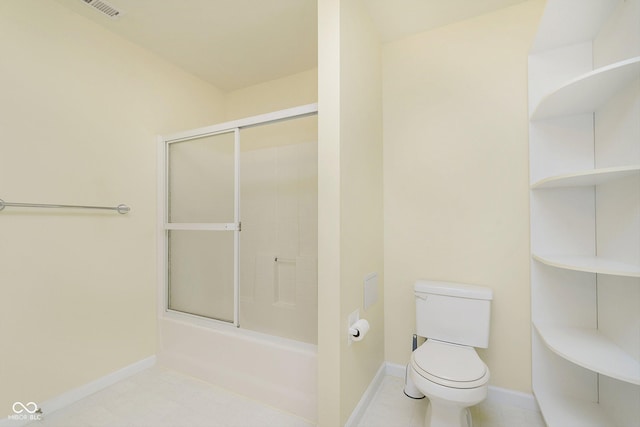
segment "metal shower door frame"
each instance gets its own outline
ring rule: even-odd
[[[162,281],[162,312],[172,312],[191,317],[202,318],[205,317],[170,309],[168,293],[169,280],[168,275],[168,234],[170,230],[233,231],[234,235],[234,317],[233,322],[226,322],[221,320],[206,318],[211,321],[228,325],[232,323],[235,327],[239,327],[239,236],[241,230],[240,201],[240,130],[246,128],[318,114],[318,104],[310,104],[210,126],[158,137],[159,149],[159,184],[158,199],[160,228],[159,251],[159,276]],[[181,142],[230,132],[234,132],[234,217],[232,223],[172,223],[168,222],[169,204],[169,144]]]
[[[172,230],[193,231],[233,231],[233,257],[234,261],[233,272],[233,322],[227,322],[221,319],[209,318],[212,320],[227,323],[231,323],[235,326],[239,327],[239,233],[241,228],[240,221],[239,175],[240,159],[240,140],[239,129],[238,127],[172,140],[165,140],[164,159],[164,215],[165,252],[164,256],[166,265],[168,266],[169,249],[168,244],[168,232]],[[170,175],[169,166],[169,148],[170,144],[230,133],[234,134],[234,180],[233,223],[219,223],[215,222],[205,223],[179,223],[169,222],[170,201],[169,192],[169,179]],[[197,316],[197,315],[169,308],[169,287],[168,269],[165,269],[166,291],[165,307],[167,311],[177,312]]]

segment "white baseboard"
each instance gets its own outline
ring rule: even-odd
[[[490,402],[512,406],[531,411],[540,412],[540,410],[533,394],[525,393],[509,389],[502,388],[490,385],[488,388],[488,392],[487,401]]]
[[[91,382],[63,393],[60,395],[38,404],[44,416],[70,405],[86,397],[138,373],[155,365],[156,361],[156,356],[154,355],[134,363]],[[0,427],[20,427],[34,421],[30,419],[20,420],[7,418],[5,419],[0,419]]]
[[[386,367],[387,363],[383,362],[369,385],[363,394],[360,400],[352,412],[351,415],[345,424],[345,427],[353,427],[357,426],[380,386],[387,372]]]
[[[400,378],[404,378],[405,377],[406,365],[402,365],[388,362],[385,362],[385,369],[386,375]]]
[[[527,410],[539,412],[539,408],[533,394],[525,393],[513,390],[492,386],[488,386],[488,392],[487,401],[494,403],[503,404],[516,407]],[[404,378],[405,374],[406,366],[387,362],[386,365],[386,375],[402,378]]]

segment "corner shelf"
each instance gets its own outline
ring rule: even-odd
[[[547,265],[558,268],[570,270],[627,277],[636,277],[640,278],[640,266],[616,261],[594,256],[560,255],[544,255],[532,254],[533,259]]]
[[[640,178],[640,165],[625,166],[597,169],[548,177],[538,181],[530,186],[534,190],[540,189],[570,187],[591,186],[599,185],[610,181],[635,175]]]
[[[534,322],[535,327],[549,349],[561,357],[577,365],[609,377],[632,384],[640,385],[640,362],[624,351],[596,329],[569,327],[563,327],[541,324]]]
[[[536,392],[536,398],[548,427],[564,427],[569,426],[596,427],[615,425],[606,415],[598,403],[581,400],[554,393]]]
[[[640,77],[640,57],[635,57],[597,69],[571,80],[554,91],[546,95],[540,102],[530,117],[532,121],[541,120],[556,117],[593,112],[613,95]]]

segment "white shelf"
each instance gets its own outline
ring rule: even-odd
[[[640,385],[640,362],[624,351],[596,329],[561,327],[534,323],[535,327],[546,344],[552,351],[561,357],[577,365],[606,376],[635,385]]]
[[[536,391],[535,396],[548,427],[565,427],[569,426],[592,427],[602,427],[615,425],[606,415],[598,403],[581,400],[561,395]]]
[[[568,187],[591,186],[599,185],[614,180],[634,175],[640,177],[640,165],[625,166],[599,169],[597,169],[554,176],[543,179],[531,185],[531,189],[542,189]]]
[[[531,120],[540,120],[555,117],[593,112],[613,95],[640,77],[640,56],[622,61],[597,69],[571,80],[559,88],[543,97],[531,116]]]
[[[640,277],[640,266],[601,258],[594,256],[547,255],[532,254],[533,258],[537,261],[553,267],[577,271],[628,277]]]

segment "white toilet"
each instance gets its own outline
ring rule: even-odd
[[[426,338],[425,342],[412,353],[409,374],[416,388],[430,400],[426,415],[425,427],[471,427],[471,416],[468,408],[481,402],[486,398],[489,378],[489,369],[479,357],[474,347],[487,348],[489,341],[491,289],[473,285],[436,281],[419,280],[415,284],[414,290],[416,301],[416,335]]]

